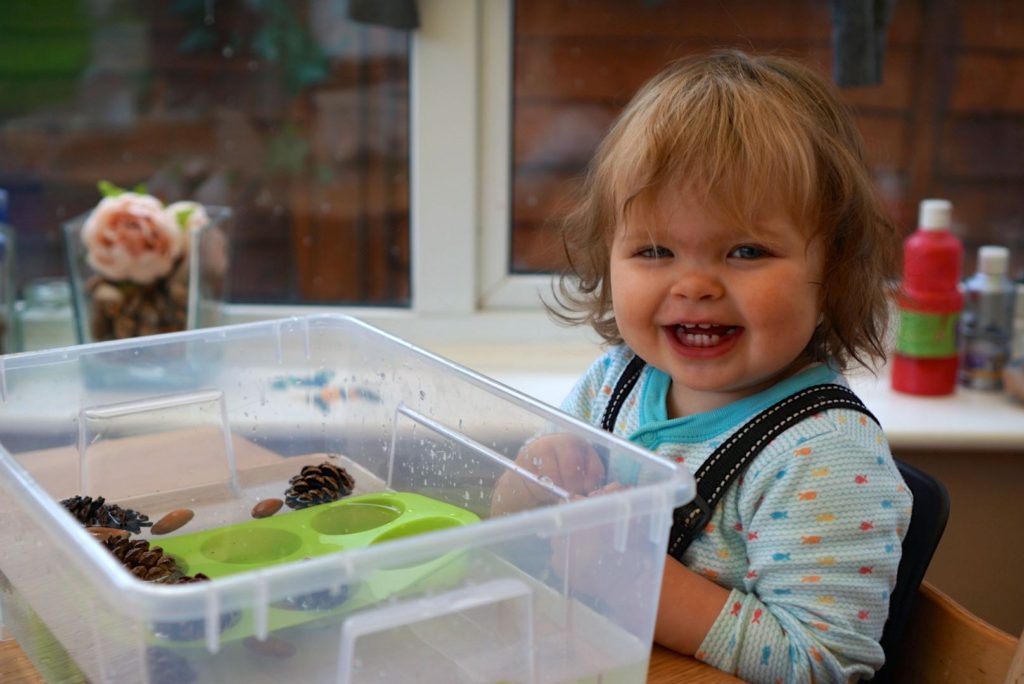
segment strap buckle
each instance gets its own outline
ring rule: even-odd
[[[704,498],[697,493],[692,501],[675,509],[673,513],[673,524],[670,535],[669,549],[673,556],[680,558],[694,538],[706,525],[711,518],[712,512]]]

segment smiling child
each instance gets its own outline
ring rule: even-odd
[[[810,69],[788,59],[722,52],[674,62],[645,85],[625,109],[596,153],[575,208],[565,223],[564,242],[571,265],[560,287],[561,320],[592,325],[608,348],[579,381],[562,408],[586,421],[601,425],[692,471],[764,409],[819,384],[846,385],[842,371],[882,358],[891,282],[898,276],[900,236],[884,214],[864,159],[861,138],[832,86]],[[880,642],[912,502],[877,423],[850,408],[827,408],[776,433],[740,478],[725,491],[703,529],[684,552],[666,556],[654,639],[752,682],[845,682],[871,676],[885,661]],[[519,464],[541,474],[586,473],[566,488],[576,494],[594,494],[608,481],[629,484],[634,476],[623,463],[603,461],[589,449],[573,451],[557,434],[533,439]],[[640,367],[635,381],[610,419],[606,413],[624,372]],[[507,485],[500,491],[509,506],[516,493]]]

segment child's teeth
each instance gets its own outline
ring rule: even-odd
[[[684,337],[684,342],[689,345],[694,346],[712,346],[716,344],[720,341],[720,337],[717,335],[699,334],[687,333]]]
[[[679,337],[682,342],[688,346],[703,347],[708,347],[716,345],[722,342],[725,337],[729,337],[736,333],[737,328],[733,327],[725,327],[721,329],[717,326],[713,324],[679,324]],[[716,332],[710,332],[713,328]]]

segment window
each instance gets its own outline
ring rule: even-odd
[[[594,151],[605,130],[638,87],[668,60],[723,46],[786,55],[803,61],[831,77],[833,56],[831,4],[814,0],[692,2],[681,0],[516,0],[514,11],[513,135],[510,268],[517,273],[544,271],[561,265],[561,257],[552,241],[550,219],[562,205],[566,191]],[[957,232],[966,244],[965,275],[973,271],[976,249],[983,244],[1000,244],[1011,248],[1014,276],[1024,277],[1024,97],[1024,5],[997,0],[944,3],[921,1],[894,2],[881,85],[842,90],[867,144],[869,161],[895,222],[907,232],[914,228],[920,199],[939,196],[953,201]]]
[[[60,222],[89,209],[100,199],[94,184],[103,178],[128,188],[140,182],[169,201],[186,196],[236,208],[230,322],[309,312],[312,305],[361,306],[345,310],[415,341],[493,338],[511,341],[561,333],[543,314],[537,293],[547,288],[548,276],[510,277],[508,272],[507,183],[510,1],[419,0],[421,27],[409,33],[351,23],[342,15],[346,3],[326,0],[231,3],[215,0],[162,0],[141,5],[123,0],[101,3],[61,0],[64,12],[42,11],[26,3],[0,17],[0,74],[7,95],[0,100],[0,185],[11,193],[11,218],[19,237],[18,284],[64,273]],[[60,45],[61,62],[40,81],[32,66],[53,45]],[[502,311],[480,323],[480,314],[490,309]]]
[[[231,313],[236,321],[307,311],[306,305],[354,306],[361,317],[413,340],[518,340],[588,333],[552,325],[539,306],[562,259],[552,220],[610,122],[642,81],[675,56],[725,46],[791,55],[830,74],[832,57],[830,4],[814,0],[696,2],[674,0],[419,0],[421,27],[409,33],[349,22],[339,0],[228,2],[221,0],[161,0],[153,2],[58,0],[63,9],[42,15],[28,2],[0,14],[0,183],[12,193],[11,219],[18,229],[20,280],[63,273],[58,222],[95,204],[94,182],[102,178],[126,184],[149,180],[154,191],[178,172],[181,193],[208,192],[238,208],[239,249]],[[914,0],[895,3],[881,86],[843,90],[867,141],[870,162],[898,226],[913,229],[918,200],[935,195],[952,199],[971,271],[976,247],[990,242],[1010,246],[1015,277],[1024,269],[1024,108],[1018,87],[1024,68],[1024,8],[998,0],[941,4]],[[293,48],[293,34],[303,36],[310,51]]]
[[[231,298],[240,303],[408,305],[411,298],[409,270],[409,32],[353,22],[345,15],[346,4],[326,0],[238,2],[210,0],[163,0],[152,2],[59,0],[54,3],[14,3],[0,17],[0,183],[10,195],[10,220],[18,232],[20,282],[64,273],[61,221],[91,209],[101,198],[95,184],[102,179],[129,189],[138,185],[167,202],[186,198],[234,209]]]

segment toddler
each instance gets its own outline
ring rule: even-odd
[[[565,223],[563,240],[570,264],[558,290],[561,320],[592,325],[607,344],[606,353],[583,375],[562,408],[595,425],[611,420],[611,430],[693,471],[723,442],[763,409],[799,391],[822,383],[845,384],[842,370],[883,358],[890,286],[899,274],[900,236],[884,214],[865,163],[860,136],[832,86],[808,68],[788,59],[723,52],[674,62],[644,86],[625,109],[597,151],[576,206]],[[861,412],[830,407],[779,432],[721,498],[704,527],[679,559],[666,556],[655,641],[753,682],[845,682],[872,676],[885,660],[879,644],[912,502],[877,424]],[[518,460],[523,467],[552,478],[574,495],[598,494],[606,482],[631,483],[626,463],[608,462],[562,435],[546,435],[532,441]],[[530,490],[505,477],[496,490],[498,510],[527,505]],[[606,416],[611,395],[635,356],[644,362],[613,419]]]

